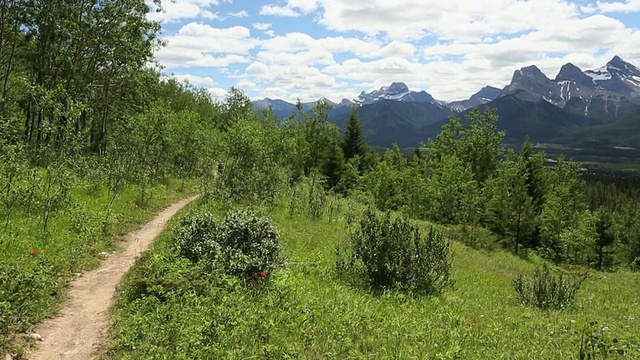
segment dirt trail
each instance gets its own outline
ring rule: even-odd
[[[46,320],[37,328],[36,333],[41,335],[42,339],[37,350],[25,357],[31,360],[48,359],[91,359],[104,344],[106,340],[109,322],[109,312],[117,285],[121,282],[122,278],[142,252],[148,249],[152,242],[161,232],[169,219],[195,198],[195,196],[175,203],[161,212],[152,220],[139,229],[126,235],[122,247],[122,251],[107,257],[97,269],[86,273],[71,283],[68,302],[64,304],[59,317]]]

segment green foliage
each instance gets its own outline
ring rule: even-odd
[[[225,157],[217,174],[218,192],[221,197],[230,201],[240,203],[260,202],[267,203],[273,202],[283,183],[282,177],[273,154],[270,149],[269,144],[264,138],[265,133],[261,124],[250,119],[243,119],[230,127],[224,135]]]
[[[148,219],[151,214],[177,198],[185,195],[176,191],[175,187],[153,186],[154,198],[146,211],[133,205],[138,194],[133,187],[124,188],[120,197],[112,202],[106,189],[102,187],[93,194],[88,194],[81,188],[83,180],[64,185],[70,188],[63,202],[57,201],[59,190],[55,182],[48,184],[52,187],[47,194],[45,187],[46,170],[33,171],[32,183],[33,197],[25,191],[26,198],[20,201],[7,225],[0,234],[0,253],[2,257],[0,264],[0,308],[2,312],[0,319],[0,353],[22,345],[15,343],[21,334],[28,331],[45,318],[55,314],[67,291],[69,281],[78,273],[96,266],[101,252],[114,250],[117,238],[125,232]],[[50,213],[45,231],[42,217],[47,209]]]
[[[468,124],[461,134],[460,156],[469,167],[476,181],[481,184],[494,173],[497,165],[497,160],[502,154],[503,150],[500,146],[506,132],[497,130],[498,114],[496,109],[487,108],[483,114],[475,107],[467,116]]]
[[[233,212],[226,216],[224,222],[220,223],[210,214],[206,213],[183,219],[180,225],[174,232],[174,241],[181,256],[195,262],[205,261],[215,267],[220,268],[229,274],[241,274],[248,275],[254,272],[270,272],[284,265],[284,259],[281,253],[278,230],[267,220],[245,212]]]
[[[609,255],[610,255],[607,251],[609,247],[612,247],[615,243],[616,238],[614,233],[613,222],[613,216],[611,212],[605,209],[600,209],[596,214],[596,230],[597,236],[596,240],[597,264],[597,269],[602,270],[604,266],[611,267],[613,261]]]
[[[574,222],[560,233],[559,242],[563,257],[563,262],[567,264],[584,265],[588,265],[592,261],[595,247],[596,234],[595,229],[595,217],[589,212],[585,212],[581,214],[578,214]]]
[[[609,326],[603,325],[599,325],[597,321],[590,321],[588,324],[584,325],[582,329],[578,331],[580,335],[580,340],[578,356],[578,360],[591,360],[602,359],[621,358],[626,356],[630,349],[629,344],[624,344],[617,338],[612,336]]]
[[[520,245],[529,246],[534,232],[536,219],[532,196],[529,195],[527,184],[528,174],[526,170],[526,163],[520,159],[513,159],[514,156],[512,152],[507,158],[499,164],[496,175],[488,180],[485,191],[488,202],[486,209],[485,221],[490,229],[506,239],[512,246],[517,254]]]
[[[558,263],[570,261],[568,252],[572,253],[570,263],[581,264],[585,263],[576,263],[582,256],[576,257],[575,248],[561,240],[568,238],[568,233],[581,233],[580,228],[588,216],[587,209],[586,198],[583,191],[584,183],[580,176],[579,165],[573,161],[565,162],[563,158],[559,158],[556,165],[549,174],[549,188],[546,194],[539,219],[540,227],[540,253],[550,260]],[[585,234],[583,244],[577,244],[584,249],[588,249],[590,234]]]
[[[480,212],[480,189],[470,169],[457,157],[444,155],[440,162],[432,167],[426,180],[425,211],[427,219],[445,224],[477,223]]]
[[[377,208],[383,211],[390,210],[396,210],[400,209],[404,202],[403,196],[404,186],[403,175],[401,171],[401,164],[396,163],[393,159],[397,159],[397,155],[391,151],[387,151],[383,158],[383,161],[378,162],[377,166],[363,176],[362,182],[364,187],[372,197]]]
[[[524,304],[536,307],[543,310],[556,310],[565,309],[574,304],[578,292],[582,284],[587,277],[587,273],[583,273],[577,276],[559,272],[552,271],[549,266],[546,264],[541,267],[537,268],[532,275],[518,275],[513,281],[513,286],[516,292],[518,299]]]
[[[389,212],[383,217],[378,217],[373,211],[367,210],[360,221],[360,228],[350,236],[350,246],[352,250],[351,258],[341,259],[338,264],[339,268],[344,268],[344,264],[361,264],[365,276],[370,284],[375,288],[398,288],[428,294],[439,294],[451,287],[453,283],[450,276],[451,262],[450,241],[435,229],[431,228],[425,237],[421,234],[419,228],[407,220],[400,218],[392,220]]]
[[[289,216],[288,199],[283,199],[278,208],[271,210],[270,217],[282,233],[282,245],[288,261],[287,268],[274,271],[265,283],[228,275],[201,262],[197,264],[177,256],[169,232],[159,238],[150,252],[143,255],[126,278],[113,311],[112,338],[107,355],[111,359],[154,358],[229,359],[271,358],[280,359],[366,358],[387,359],[492,359],[507,356],[511,359],[530,359],[533,353],[544,359],[578,358],[583,324],[593,320],[611,341],[615,337],[626,351],[625,358],[634,359],[640,357],[637,289],[640,284],[637,274],[626,271],[603,274],[596,273],[581,287],[576,305],[560,311],[540,311],[517,302],[511,281],[514,275],[533,272],[534,264],[503,250],[479,251],[452,241],[453,258],[451,272],[456,288],[439,296],[413,296],[401,291],[370,292],[363,288],[368,279],[361,278],[351,287],[336,270],[335,248],[348,236],[353,214],[363,206],[354,199],[345,199],[336,220],[330,222],[327,215],[315,221],[300,213]],[[211,201],[195,203],[193,212],[219,212],[223,204]],[[426,230],[433,224],[416,221],[416,225]],[[477,229],[481,236],[490,234],[484,229]]]
[[[434,141],[429,141],[426,153],[427,161],[439,162],[446,156],[453,156],[462,160],[472,173],[475,181],[481,184],[495,171],[498,159],[503,151],[500,145],[505,135],[504,131],[497,131],[498,114],[496,110],[487,109],[484,114],[475,108],[466,116],[467,123],[464,127],[458,117],[451,117],[449,123],[444,125]]]
[[[350,113],[349,117],[347,120],[344,132],[344,136],[342,142],[342,148],[346,161],[356,157],[363,158],[367,151],[367,145],[365,139],[364,131],[361,124],[361,121],[357,113],[356,108],[353,108]],[[362,171],[362,167],[358,170]]]

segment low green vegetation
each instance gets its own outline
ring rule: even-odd
[[[287,266],[270,272],[265,279],[248,276],[231,276],[223,271],[214,271],[185,259],[176,247],[184,220],[175,219],[172,226],[140,260],[127,276],[115,308],[111,344],[104,357],[115,359],[164,358],[219,358],[236,359],[259,358],[358,358],[477,359],[508,357],[512,359],[583,359],[581,353],[595,355],[597,359],[622,354],[628,358],[640,357],[638,278],[636,273],[621,271],[614,274],[593,272],[576,294],[575,302],[561,310],[542,310],[524,305],[511,283],[520,275],[533,275],[537,265],[545,262],[533,254],[529,261],[503,250],[479,251],[457,242],[452,243],[451,279],[455,284],[436,297],[392,288],[380,289],[358,275],[346,274],[336,267],[337,252],[361,226],[353,216],[353,208],[361,215],[367,208],[348,200],[327,197],[340,203],[340,211],[330,216],[330,206],[325,206],[316,220],[303,211],[289,212],[290,198],[281,198],[276,207],[258,207],[253,210],[263,214],[280,233]],[[224,218],[223,203],[208,200],[193,206],[181,216],[188,219],[209,212],[219,219]],[[432,224],[416,222],[422,237],[429,234]],[[435,227],[444,233],[457,232],[457,228]],[[356,219],[372,221],[357,214]]]
[[[388,211],[384,217],[378,217],[370,208],[362,216],[359,222],[359,227],[350,234],[347,244],[342,248],[336,249],[341,255],[336,258],[337,271],[356,278],[362,278],[372,287],[379,290],[396,288],[413,292],[436,295],[448,290],[453,285],[450,276],[451,261],[450,242],[438,231],[431,227],[426,236],[421,235],[419,228],[411,222],[403,218],[393,219]]]
[[[140,207],[135,205],[140,195],[136,188],[123,189],[118,198],[112,201],[106,189],[93,189],[89,195],[86,188],[81,187],[71,190],[60,200],[65,202],[46,213],[46,208],[37,206],[44,203],[36,202],[30,210],[23,204],[16,204],[11,220],[2,225],[0,237],[0,253],[3,257],[0,266],[0,350],[11,344],[13,353],[20,353],[21,341],[16,335],[24,333],[43,319],[56,314],[59,303],[65,299],[66,288],[70,280],[81,272],[95,267],[102,256],[116,250],[117,239],[127,231],[148,220],[157,211],[187,194],[178,190],[180,184],[173,181],[166,185],[154,185],[148,189],[146,206]]]

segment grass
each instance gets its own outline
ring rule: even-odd
[[[637,292],[640,282],[636,272],[594,273],[578,294],[577,305],[564,311],[541,311],[518,304],[511,283],[515,275],[533,272],[538,260],[526,260],[501,250],[487,251],[473,249],[454,241],[453,290],[439,297],[415,296],[398,292],[372,293],[366,288],[345,280],[335,272],[335,247],[349,235],[344,215],[331,223],[324,218],[314,222],[299,214],[290,217],[286,205],[266,212],[281,231],[288,267],[269,275],[267,284],[257,284],[241,279],[211,272],[178,258],[172,245],[170,231],[162,235],[151,251],[144,255],[127,276],[113,313],[112,341],[103,358],[122,359],[170,358],[175,359],[213,358],[236,359],[569,359],[580,359],[581,342],[591,353],[624,351],[627,358],[640,358],[640,299]],[[199,202],[180,216],[207,210],[221,216],[219,204]],[[345,203],[341,209],[353,209],[352,203]]]
[[[80,186],[74,188],[61,206],[52,214],[45,229],[43,218],[37,211],[28,214],[22,209],[16,212],[8,224],[1,223],[0,247],[0,355],[7,351],[20,355],[28,345],[23,335],[45,318],[53,316],[57,313],[59,304],[64,300],[68,283],[77,274],[97,266],[101,252],[115,251],[119,237],[152,217],[155,212],[187,194],[178,191],[180,184],[171,180],[167,185],[153,186],[151,200],[142,207],[135,205],[139,195],[138,189],[132,187],[124,189],[117,197],[109,210],[109,195],[105,189]]]

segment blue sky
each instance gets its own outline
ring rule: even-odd
[[[515,69],[534,64],[552,79],[564,63],[571,62],[585,70],[602,66],[616,54],[640,67],[640,0],[597,1],[527,0],[450,0],[374,0],[358,1],[336,0],[164,0],[160,12],[151,0],[146,0],[152,10],[148,17],[162,24],[162,36],[167,45],[155,53],[167,75],[209,90],[213,97],[223,97],[231,86],[239,87],[252,99],[277,98],[289,101],[310,101],[325,97],[337,102],[344,98],[353,99],[362,91],[369,91],[396,81],[405,82],[412,90],[425,90],[438,99],[449,101],[467,98],[486,84],[502,88],[508,84]]]

